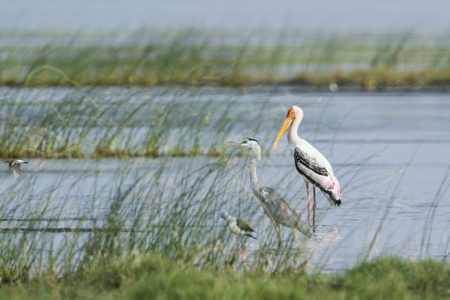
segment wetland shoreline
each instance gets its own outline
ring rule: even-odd
[[[310,33],[302,31],[272,31],[267,33],[259,31],[243,33],[224,31],[188,30],[182,30],[119,32],[104,33],[94,32],[0,32],[3,40],[0,44],[0,85],[16,87],[90,87],[121,86],[125,87],[174,86],[188,87],[193,86],[244,87],[272,85],[289,85],[310,90],[324,90],[334,83],[346,91],[382,91],[396,89],[403,91],[432,90],[448,91],[450,84],[450,46],[442,36],[425,36],[417,33],[374,33],[342,34]]]

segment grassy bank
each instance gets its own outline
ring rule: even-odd
[[[274,109],[279,105],[265,103],[271,93],[259,97],[253,104],[237,102],[235,95],[244,91],[228,90],[212,90],[193,88],[179,89],[171,88],[139,89],[91,88],[61,89],[49,88],[3,88],[3,99],[0,103],[0,128],[0,157],[70,158],[143,157],[171,156],[176,157],[206,155],[214,157],[224,153],[224,142],[232,132],[241,133],[246,131],[249,136],[260,130],[263,125],[267,126],[269,116],[261,113],[266,109]]]
[[[316,274],[296,273],[266,274],[262,272],[236,272],[229,268],[198,270],[190,263],[170,259],[155,255],[133,253],[123,259],[106,264],[101,264],[63,278],[57,278],[51,273],[43,274],[18,282],[3,284],[0,290],[0,297],[11,299],[69,299],[82,298],[111,299],[115,298],[128,299],[143,299],[147,298],[160,299],[345,299],[351,298],[366,299],[446,299],[450,296],[450,269],[448,265],[430,260],[422,261],[412,261],[393,258],[384,258],[371,262],[361,263],[352,269],[341,275],[320,273]]]
[[[2,126],[0,148],[0,157],[48,157],[71,158],[88,157],[94,158],[111,157],[147,157],[170,156],[219,155],[230,128],[240,124],[236,114],[229,111],[233,103],[203,101],[195,90],[168,91],[163,89],[148,94],[139,90],[118,90],[86,89],[64,90],[19,90],[11,89],[6,93],[5,99],[0,105],[0,110]]]
[[[450,82],[450,46],[442,36],[426,37],[414,33],[394,34],[376,34],[370,33],[336,34],[293,32],[286,31],[241,33],[219,32],[207,32],[199,30],[185,30],[156,32],[148,30],[138,32],[105,34],[97,33],[15,33],[1,32],[4,41],[0,46],[0,85],[21,86],[129,86],[182,85],[242,86],[284,84],[304,85],[316,87],[327,87],[331,82],[343,87],[372,90],[378,88],[406,86],[448,86]]]

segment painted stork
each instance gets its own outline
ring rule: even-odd
[[[292,106],[289,110],[280,130],[273,145],[274,150],[278,141],[285,131],[289,128],[288,136],[287,136],[289,145],[294,151],[294,156],[296,169],[303,177],[306,185],[308,204],[308,224],[310,224],[311,204],[310,198],[309,183],[313,184],[313,195],[314,199],[313,214],[313,225],[315,225],[315,216],[316,200],[315,187],[318,187],[323,193],[330,203],[332,205],[340,206],[342,193],[338,181],[333,172],[331,165],[323,155],[309,143],[305,140],[300,138],[297,133],[300,124],[303,118],[303,113],[302,109],[296,106]]]

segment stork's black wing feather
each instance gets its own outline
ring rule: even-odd
[[[326,168],[321,166],[317,161],[317,160],[308,155],[308,154],[300,149],[300,148],[296,147],[294,152],[294,156],[296,164],[300,164],[305,167],[317,174],[320,175],[324,176],[328,176],[328,172]],[[298,171],[302,173],[300,170]]]

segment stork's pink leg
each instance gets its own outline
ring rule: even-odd
[[[307,206],[308,212],[308,226],[310,226],[310,220],[311,204],[310,197],[309,184],[310,183],[306,182],[307,196],[308,202]]]
[[[314,200],[313,207],[313,226],[315,226],[315,222],[316,208],[316,196],[315,187],[313,184],[313,196]]]

